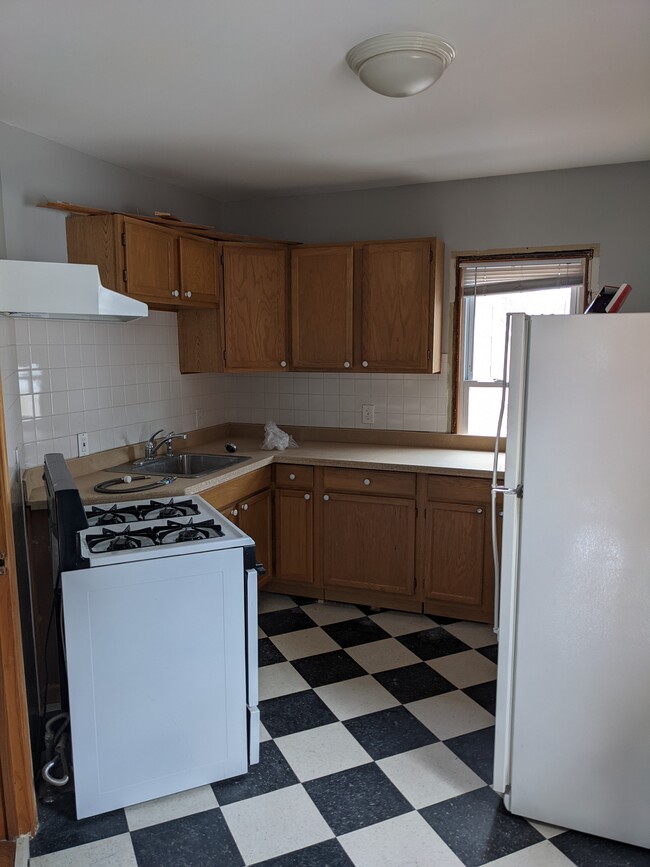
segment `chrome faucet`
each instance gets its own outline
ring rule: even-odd
[[[152,435],[145,445],[145,457],[143,462],[151,460],[159,449],[165,444],[167,448],[167,456],[171,457],[174,455],[173,448],[173,440],[177,438],[187,440],[188,433],[175,434],[173,431],[166,435],[157,443],[155,443],[156,437],[165,429],[160,429]]]

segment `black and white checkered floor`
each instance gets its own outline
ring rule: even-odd
[[[637,867],[650,864],[650,851],[535,823],[508,814],[491,788],[497,647],[489,626],[394,612],[368,613],[354,606],[315,603],[306,599],[263,594],[260,601],[260,703],[263,732],[260,762],[248,775],[76,822],[71,794],[60,795],[52,806],[40,805],[41,829],[31,845],[32,867],[232,867],[251,864],[269,867],[439,867],[491,865],[495,867]]]

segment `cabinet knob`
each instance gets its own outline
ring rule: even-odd
[[[188,290],[184,292],[184,296],[189,299],[190,298],[192,297],[192,292]]]
[[[244,511],[248,510],[249,507],[247,503],[245,503],[241,505],[241,509]]]
[[[345,369],[350,367],[350,362],[346,361],[345,361],[343,365]]]
[[[329,501],[330,497],[330,496],[326,494],[322,496],[324,501]]]
[[[368,362],[366,361],[362,361],[362,367],[367,368],[368,366]]]
[[[289,479],[293,481],[296,477],[295,473],[290,473],[289,475]]]
[[[179,297],[180,293],[179,290],[172,290],[170,294],[174,297]]]
[[[230,514],[232,515],[230,516],[236,517],[238,514],[238,509],[233,509]]]
[[[369,486],[371,484],[371,480],[369,478],[365,478],[363,482],[365,486]]]
[[[304,495],[304,499],[308,501],[309,499],[310,501],[310,493],[309,495],[308,493]]]
[[[503,517],[503,510],[499,511],[498,515],[499,517]]]
[[[285,361],[281,361],[280,364],[281,367],[284,368],[287,366],[287,362]]]
[[[483,512],[483,508],[480,508],[480,507],[476,509],[476,513],[478,514],[482,514]]]

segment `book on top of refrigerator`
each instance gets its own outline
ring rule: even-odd
[[[619,311],[632,289],[630,283],[624,283],[619,286],[605,285],[587,308],[584,313],[615,313]]]

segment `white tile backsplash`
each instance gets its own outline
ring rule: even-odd
[[[41,464],[45,452],[60,451],[68,458],[77,456],[77,433],[88,432],[91,452],[142,441],[158,428],[180,431],[221,423],[227,420],[225,393],[226,377],[216,374],[181,375],[179,371],[176,315],[172,313],[151,312],[148,319],[125,324],[19,319],[10,321],[4,328],[15,328],[15,387],[11,376],[12,362],[8,358],[2,368],[5,391],[5,413],[21,417],[25,467]]]

